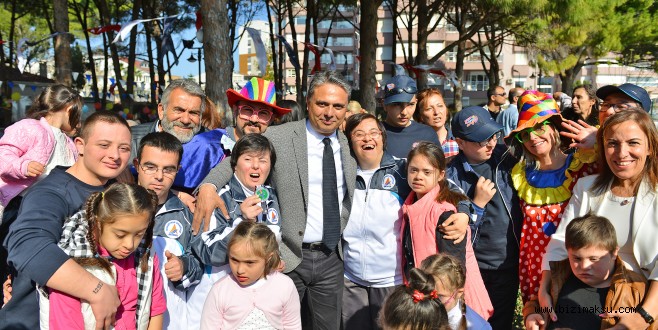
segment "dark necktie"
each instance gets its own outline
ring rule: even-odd
[[[333,252],[340,238],[340,211],[338,199],[336,168],[330,138],[324,138],[322,142],[325,144],[323,155],[322,168],[322,190],[323,212],[323,236],[322,241],[325,246]]]

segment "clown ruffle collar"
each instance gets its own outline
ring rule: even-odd
[[[578,171],[586,164],[572,154],[569,154],[563,168],[553,170],[543,171],[532,168],[526,167],[524,162],[517,163],[512,170],[511,175],[513,184],[517,191],[519,197],[527,203],[533,205],[544,205],[561,203],[568,200],[572,195],[570,187],[574,179],[571,174]]]

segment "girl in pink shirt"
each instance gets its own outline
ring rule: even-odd
[[[56,166],[71,166],[76,161],[78,154],[73,141],[66,135],[75,131],[79,126],[83,104],[83,99],[74,89],[60,84],[55,84],[44,89],[36,98],[26,114],[25,118],[6,128],[4,134],[0,140],[0,198],[0,224],[4,208],[10,208],[8,203],[33,184],[47,175]],[[15,217],[20,202],[20,198],[13,203],[11,208],[16,209],[11,216]]]
[[[234,231],[227,248],[231,275],[223,278],[214,284],[205,302],[201,319],[201,329],[301,329],[300,305],[298,292],[293,282],[290,278],[276,270],[281,261],[278,253],[278,246],[275,235],[265,224],[244,221],[239,224]]]
[[[134,184],[115,183],[101,192],[93,193],[87,201],[85,209],[65,220],[62,237],[58,245],[90,272],[99,278],[98,289],[105,285],[115,285],[121,304],[117,309],[114,329],[162,329],[162,315],[166,309],[161,276],[158,268],[152,266],[159,264],[156,255],[149,252],[153,235],[154,213],[158,200],[156,195],[151,191]],[[78,299],[55,290],[51,290],[48,296],[40,289],[41,328],[62,329],[90,329],[95,327],[95,319],[90,305]]]

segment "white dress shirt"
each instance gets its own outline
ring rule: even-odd
[[[342,210],[342,202],[346,188],[341,157],[340,146],[336,132],[329,136],[323,135],[315,131],[307,119],[306,124],[307,152],[308,158],[308,207],[306,228],[304,235],[303,242],[307,243],[318,242],[322,241],[323,233],[323,216],[322,163],[324,148],[323,138],[330,137],[336,169],[337,186],[339,206]]]

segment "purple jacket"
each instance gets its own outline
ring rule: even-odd
[[[6,206],[11,199],[36,182],[37,177],[27,177],[26,173],[29,162],[34,161],[38,162],[44,165],[48,163],[55,148],[55,137],[49,124],[44,117],[39,120],[31,119],[24,119],[6,128],[4,134],[0,140],[0,206]],[[71,139],[67,139],[68,148],[73,152],[75,158],[77,159],[78,153],[76,147]]]

